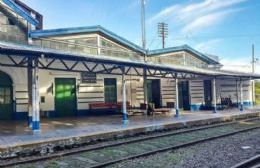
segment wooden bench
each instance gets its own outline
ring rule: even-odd
[[[145,115],[146,114],[146,110],[138,109],[130,109],[127,111],[128,115],[132,116],[139,115]]]
[[[170,109],[168,108],[159,108],[157,109],[153,109],[152,113],[153,115],[156,114],[165,114],[165,115],[169,113],[170,113]]]
[[[89,109],[121,109],[122,107],[122,102],[114,103],[97,102],[96,102],[91,102],[93,103],[89,103]],[[130,107],[130,102],[126,102],[127,109],[130,109],[131,105]]]

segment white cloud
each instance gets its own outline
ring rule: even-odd
[[[205,15],[199,17],[189,23],[188,23],[182,28],[181,32],[185,34],[190,32],[195,33],[199,31],[204,28],[214,25],[218,24],[220,22],[225,18],[232,13],[239,11],[236,9],[232,10],[228,10],[212,13]]]
[[[197,44],[194,48],[199,51],[201,52],[208,53],[209,53],[209,51],[215,48],[216,48],[216,46],[223,40],[219,39],[213,39],[211,40]]]
[[[171,21],[175,23],[173,24],[183,27],[182,33],[186,33],[193,29],[193,30],[197,28],[198,32],[199,31],[201,27],[208,27],[216,24],[219,23],[226,18],[233,12],[234,12],[238,11],[234,9],[234,6],[240,3],[247,1],[248,0],[202,0],[196,3],[184,4],[173,5],[162,10],[150,18],[148,21],[149,24],[152,24],[163,21]]]
[[[161,21],[176,13],[176,10],[177,12],[180,8],[180,6],[178,5],[175,5],[168,7],[158,13],[149,19],[148,22],[151,23],[159,21]]]
[[[252,66],[251,68],[250,58],[252,57],[248,56],[245,56],[247,57],[235,57],[235,59],[233,58],[225,58],[221,60],[220,61],[222,65],[225,65],[221,68],[224,70],[227,70],[243,72],[252,72]],[[256,69],[259,70],[260,70],[260,66],[257,66]]]

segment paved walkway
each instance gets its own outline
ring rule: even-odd
[[[91,135],[99,134],[107,132],[121,131],[136,128],[155,126],[166,125],[166,124],[191,121],[209,119],[221,117],[227,117],[235,115],[252,113],[260,110],[254,109],[248,110],[241,112],[237,109],[221,111],[215,114],[210,111],[190,112],[182,112],[180,117],[176,118],[172,116],[138,116],[130,117],[128,125],[126,127],[122,127],[121,116],[113,116],[93,117],[89,117],[54,119],[46,119],[41,121],[41,134],[34,134],[27,126],[26,122],[0,122],[0,147],[4,147],[22,144],[26,143],[27,144],[42,141],[47,141],[57,139],[72,137]]]

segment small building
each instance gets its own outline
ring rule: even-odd
[[[186,45],[156,50],[145,50],[141,47],[100,26],[77,27],[46,30],[42,29],[43,21],[43,16],[18,0],[0,0],[0,120],[28,120],[34,130],[38,130],[40,118],[64,117],[92,115],[121,114],[123,108],[123,114],[133,109],[147,109],[147,104],[152,104],[156,109],[165,108],[175,108],[178,115],[178,109],[189,110],[195,112],[199,110],[216,110],[229,107],[239,107],[242,111],[245,106],[253,106],[254,99],[252,81],[260,76],[254,74],[231,72],[220,70],[221,66],[217,58],[206,55]]]

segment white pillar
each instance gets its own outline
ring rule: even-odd
[[[240,80],[240,111],[243,111],[244,110],[243,103],[243,82],[244,81]]]
[[[123,123],[124,125],[127,124],[128,120],[127,115],[127,111],[126,96],[126,84],[125,75],[125,71],[123,68],[122,79],[122,107],[123,119]]]
[[[213,80],[212,84],[213,82],[213,113],[216,113],[217,111],[217,101],[216,86],[216,77],[214,77]]]
[[[147,110],[148,105],[147,96],[147,72],[145,67],[143,70],[143,85],[144,97],[144,101],[145,109]]]
[[[178,83],[178,78],[176,78],[175,81],[175,90],[176,94],[175,92],[176,96],[175,101],[176,99],[175,104],[175,108],[176,112],[175,117],[179,117],[179,98]]]
[[[33,111],[32,118],[32,128],[34,132],[39,132],[40,130],[40,101],[39,84],[39,79],[38,72],[39,74],[38,64],[38,60],[35,60],[34,64],[33,77],[32,95],[32,113]]]
[[[98,55],[101,55],[101,40],[100,35],[97,35],[97,48],[98,46],[97,51]]]
[[[32,58],[29,58],[28,62],[27,73],[27,81],[28,97],[28,125],[31,129],[32,127],[32,112],[33,114],[32,109],[32,93],[33,87],[32,89],[33,81],[33,72],[32,65],[33,67]]]
[[[252,80],[252,84],[251,82],[252,86],[252,106],[256,105],[255,104],[255,80]]]

